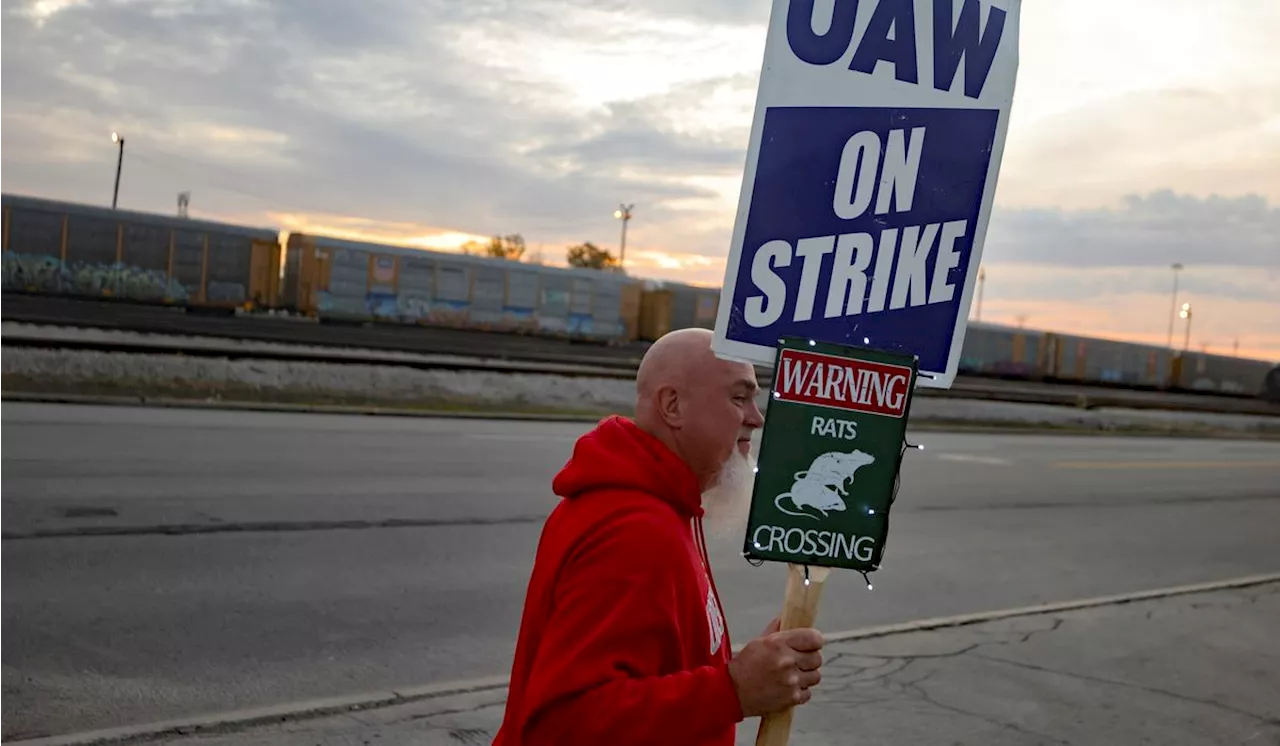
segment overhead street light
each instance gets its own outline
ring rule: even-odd
[[[622,204],[614,213],[614,217],[622,221],[619,266],[625,271],[625,252],[627,225],[632,216],[633,204]]]
[[[1173,290],[1169,320],[1168,334],[1166,346],[1172,349],[1172,342],[1175,322],[1174,318],[1177,307],[1178,277],[1178,272],[1183,269],[1182,263],[1175,263],[1171,265],[1174,276]]]
[[[1183,350],[1185,353],[1189,347],[1189,341],[1192,317],[1192,309],[1190,303],[1183,303],[1180,310],[1179,317],[1186,320]]]
[[[118,156],[114,190],[113,189],[112,209],[116,209],[117,204],[122,164],[124,142],[124,138],[117,132],[113,131],[111,135],[112,142],[118,144]]]

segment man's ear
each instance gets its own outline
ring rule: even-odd
[[[664,423],[671,429],[680,429],[683,424],[684,415],[682,402],[674,386],[663,386],[657,393],[656,399],[658,411]]]

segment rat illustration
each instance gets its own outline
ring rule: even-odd
[[[844,487],[846,481],[854,479],[857,470],[874,462],[874,457],[862,451],[849,453],[833,452],[825,453],[816,458],[809,469],[794,473],[795,481],[791,490],[775,497],[775,505],[780,511],[789,515],[807,517],[819,520],[818,516],[803,511],[806,507],[816,510],[826,517],[830,511],[843,511],[847,508],[842,498],[848,494]],[[783,501],[789,498],[796,511],[790,510],[783,506]]]

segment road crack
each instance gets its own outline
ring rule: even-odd
[[[926,691],[923,686],[935,672],[931,672],[920,679],[904,687],[907,690],[916,694],[920,700],[936,708],[964,716],[971,717],[995,726],[1001,729],[1024,735],[1031,736],[1050,742],[1070,746],[1070,742],[1062,740],[1054,736],[1029,729],[1015,723],[1009,722],[984,713],[969,710],[940,702]]]
[[[1262,715],[1211,699],[1199,698],[1164,689],[1131,682],[1088,675],[1012,660],[979,654],[974,657],[987,661],[1038,672],[1058,675],[1079,680],[1116,686],[1143,691],[1187,702],[1213,707],[1257,720],[1264,724],[1276,726],[1280,724],[1280,718]]]
[[[452,715],[469,714],[496,707],[504,707],[507,701],[505,696],[500,699],[482,702],[468,707],[460,707],[410,715],[393,721],[389,721],[388,724],[393,724],[422,721]]]

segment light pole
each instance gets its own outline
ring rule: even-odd
[[[1178,272],[1183,269],[1182,263],[1175,263],[1171,265],[1174,277],[1173,289],[1169,319],[1169,325],[1166,346],[1172,349],[1172,343],[1175,319],[1175,315],[1177,308]]]
[[[1186,320],[1183,351],[1185,353],[1189,347],[1189,341],[1192,317],[1191,303],[1183,303],[1179,315],[1182,318]]]
[[[124,138],[117,133],[113,131],[111,136],[113,142],[118,144],[118,156],[114,190],[113,191],[112,208],[116,210],[122,165],[124,142]]]
[[[981,317],[983,293],[985,282],[985,267],[980,267],[978,278],[978,292],[976,306],[976,319],[974,320],[980,321]]]
[[[625,252],[627,225],[632,216],[631,210],[634,206],[634,204],[621,204],[618,210],[615,211],[614,218],[622,220],[619,266],[625,272]]]

